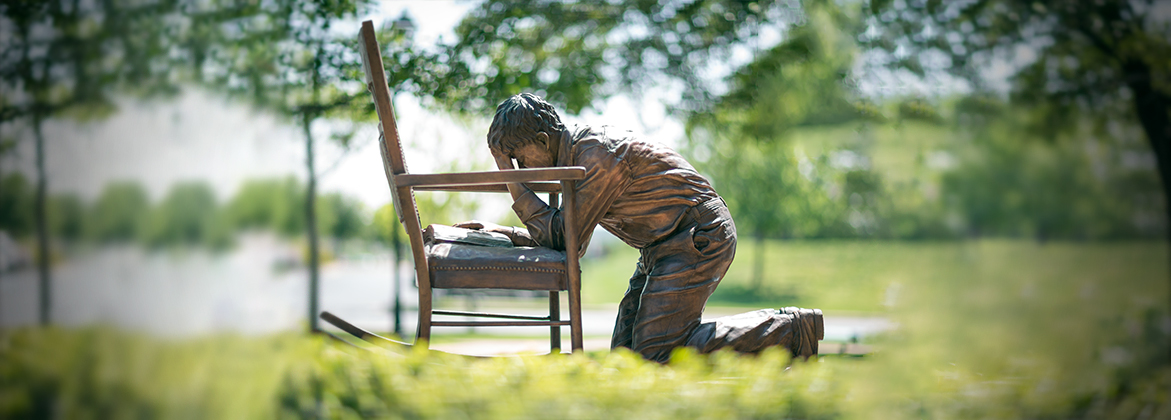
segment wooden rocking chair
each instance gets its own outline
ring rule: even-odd
[[[570,167],[434,174],[409,174],[405,165],[384,68],[372,21],[365,21],[359,35],[361,55],[368,89],[371,93],[380,122],[380,150],[395,210],[408,235],[414,263],[419,294],[419,311],[416,343],[429,341],[432,327],[550,326],[552,352],[559,352],[561,347],[560,326],[570,326],[572,351],[582,350],[582,337],[579,253],[535,247],[489,247],[451,243],[429,243],[424,240],[413,191],[507,192],[506,183],[526,183],[534,192],[549,192],[550,205],[557,206],[559,191],[564,197],[563,217],[566,250],[579,250],[578,237],[573,227],[574,181],[584,179],[584,167]],[[432,289],[503,289],[549,291],[549,315],[544,317],[474,312],[433,310]],[[364,340],[373,341],[383,339],[357,328],[326,312],[321,318]],[[452,321],[432,320],[433,315],[499,319],[495,321]],[[569,321],[560,320],[560,291],[568,291]]]

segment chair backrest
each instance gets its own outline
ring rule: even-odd
[[[420,285],[424,283],[427,267],[419,215],[413,191],[411,187],[399,187],[396,182],[396,175],[406,174],[407,170],[397,128],[391,96],[375,31],[371,21],[364,21],[359,34],[359,46],[368,89],[372,95],[378,117],[380,121],[379,128],[380,132],[379,145],[385,173],[392,194],[392,202],[399,220],[408,234]]]
[[[371,21],[364,21],[359,36],[360,50],[367,89],[371,94],[379,120],[380,148],[384,169],[390,189],[393,193],[398,190],[394,175],[408,173],[394,115],[393,103],[386,76],[376,35]],[[393,200],[400,220],[403,219],[403,207],[398,205],[397,200]]]

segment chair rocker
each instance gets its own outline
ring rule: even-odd
[[[550,344],[553,352],[561,352],[560,326],[570,326],[572,351],[582,350],[580,279],[579,254],[540,247],[491,247],[442,242],[432,243],[424,239],[413,191],[507,192],[506,183],[526,183],[533,191],[549,193],[550,205],[557,206],[558,192],[564,199],[563,215],[566,250],[579,250],[577,233],[573,230],[574,181],[584,179],[584,167],[567,167],[436,174],[411,174],[407,172],[394,115],[390,91],[372,21],[362,23],[359,44],[368,89],[371,93],[380,122],[380,150],[395,210],[408,235],[415,269],[419,296],[419,310],[416,344],[429,341],[432,327],[542,326],[550,328]],[[549,315],[545,317],[489,313],[435,310],[433,306],[433,289],[501,289],[547,291],[549,295]],[[323,320],[371,342],[371,335],[327,313],[322,313]],[[560,291],[568,291],[569,321],[560,320]],[[495,319],[491,320],[434,320],[432,315]]]

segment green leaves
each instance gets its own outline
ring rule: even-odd
[[[535,2],[500,0],[485,2],[470,12],[455,30],[460,41],[444,54],[453,69],[466,67],[470,72],[467,85],[436,95],[447,108],[463,112],[487,112],[506,97],[519,92],[535,92],[572,114],[580,113],[598,100],[619,92],[640,96],[644,91],[676,83],[682,88],[681,100],[667,105],[685,113],[704,109],[716,98],[712,91],[720,82],[705,75],[719,62],[730,58],[733,48],[751,42],[763,27],[800,24],[801,15],[799,5],[770,1],[748,2],[724,0],[711,0],[680,3],[664,1],[640,0],[622,3],[558,2]]]
[[[222,215],[213,192],[208,184],[199,182],[176,184],[158,206],[152,212],[146,230],[146,242],[153,247],[160,247],[168,245],[206,245],[214,249],[226,247],[231,244],[230,226]]]
[[[143,236],[143,231],[148,214],[150,204],[146,191],[138,184],[129,182],[109,183],[93,205],[88,229],[91,237],[102,243],[117,242],[128,242],[138,239]]]

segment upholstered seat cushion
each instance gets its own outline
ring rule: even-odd
[[[425,244],[433,288],[448,289],[483,288],[537,290],[567,290],[566,265],[566,253],[552,249],[539,247],[494,247],[441,242]]]

